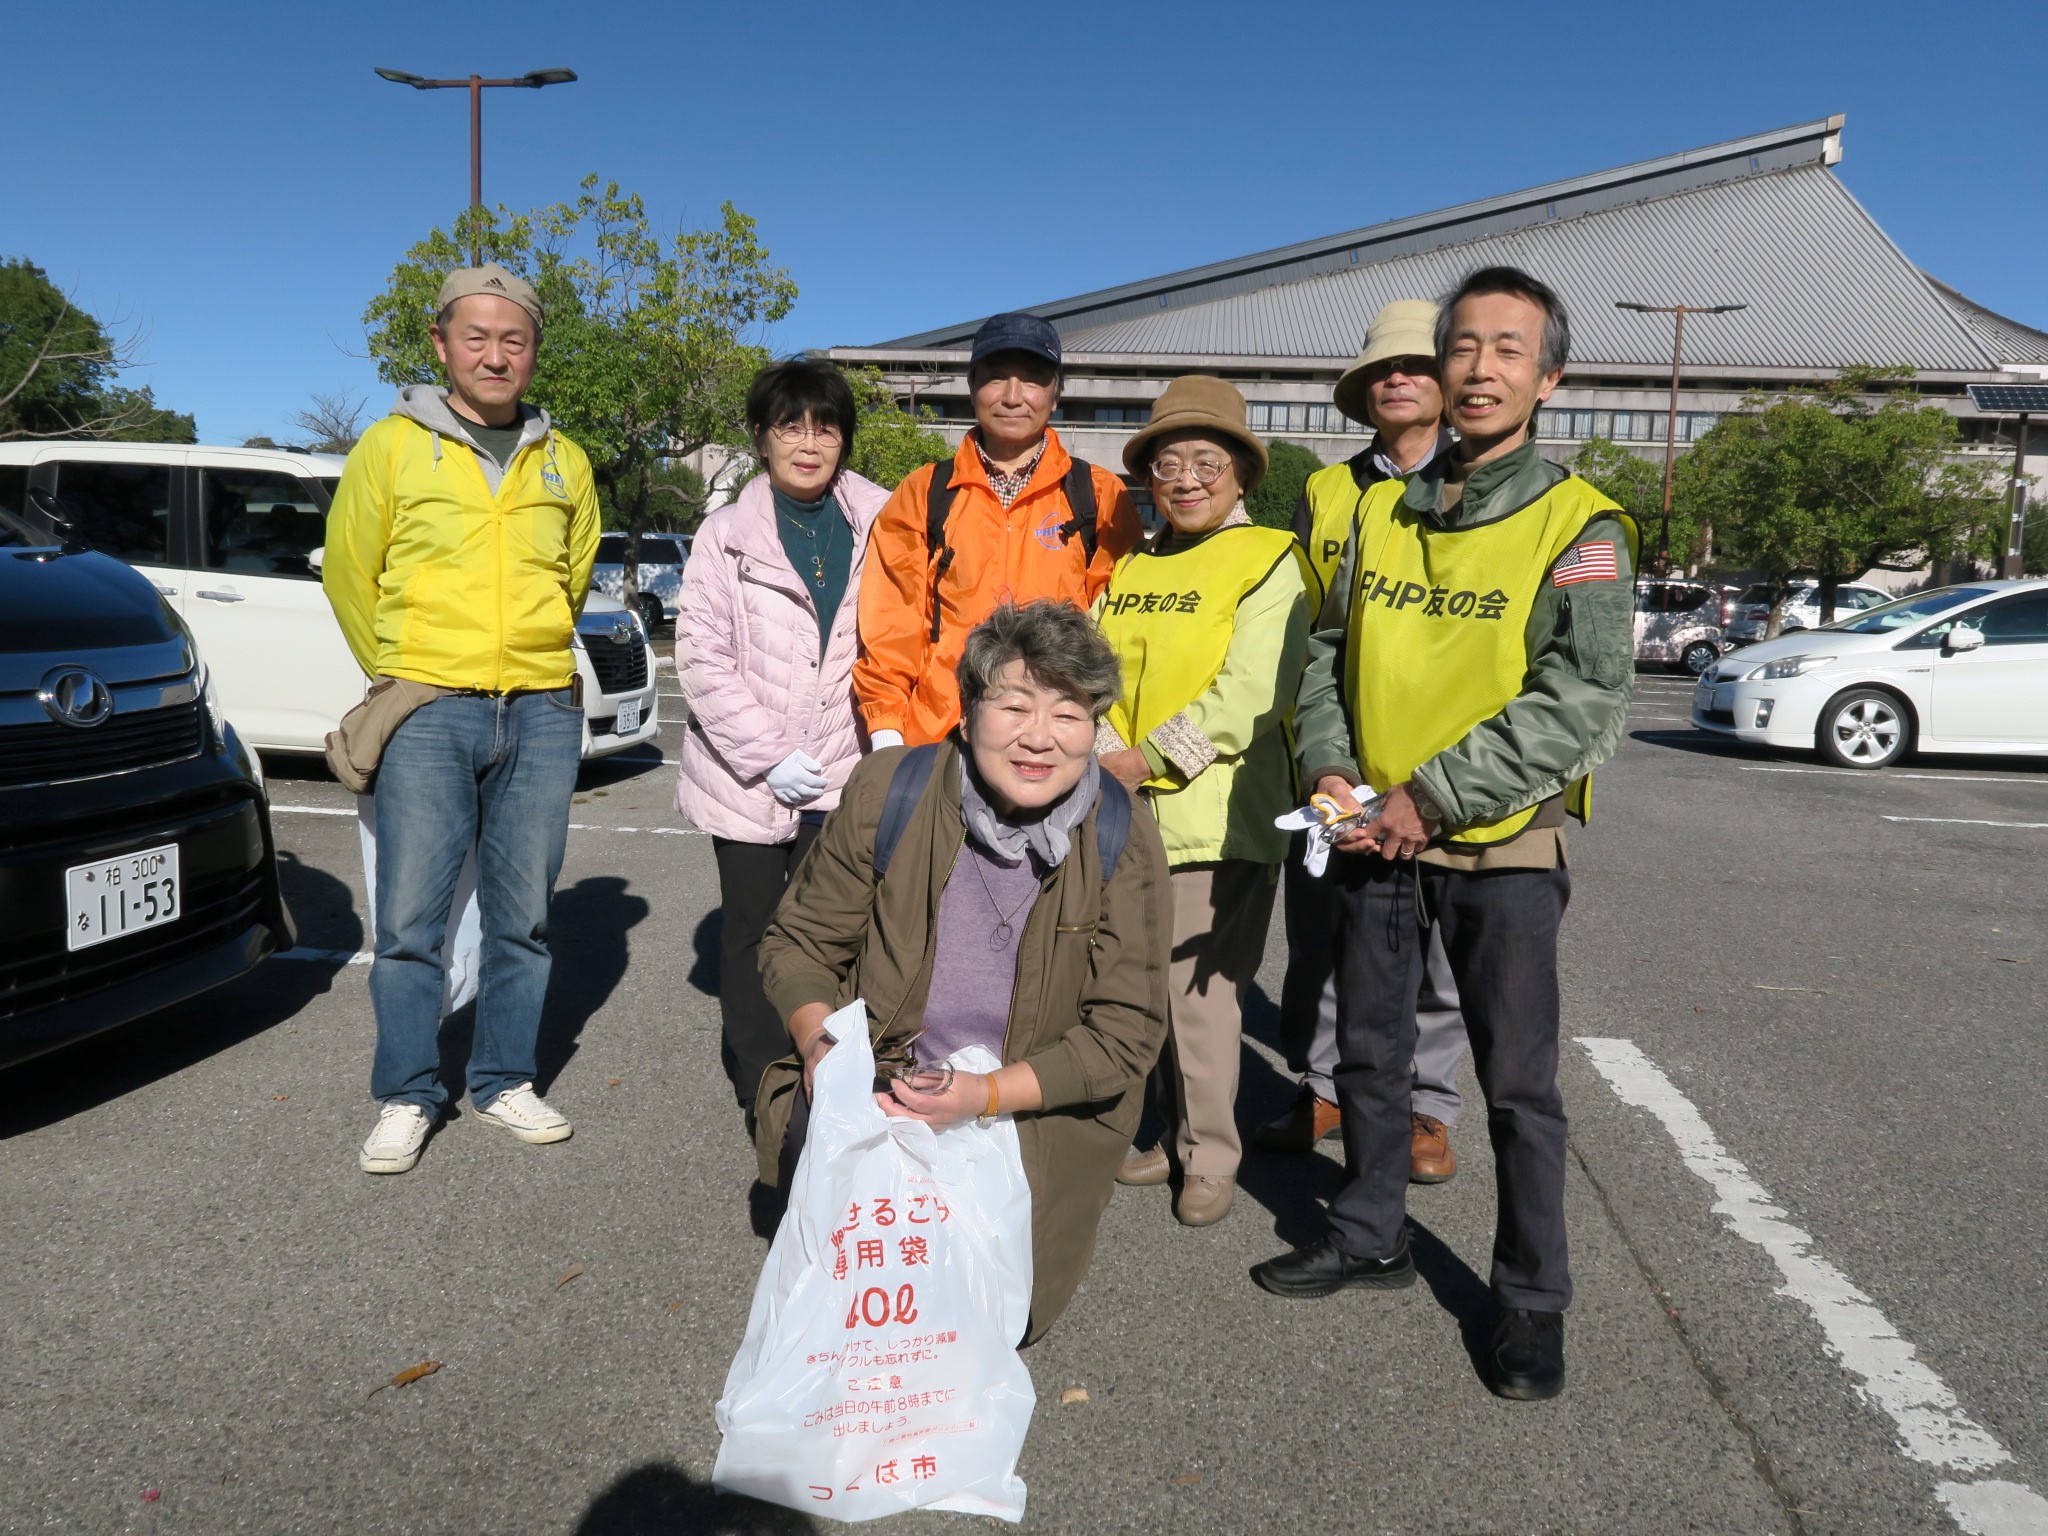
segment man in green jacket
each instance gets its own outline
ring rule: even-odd
[[[1311,641],[1295,719],[1303,779],[1350,809],[1361,784],[1384,797],[1374,818],[1340,838],[1330,876],[1338,882],[1339,1070],[1347,1169],[1322,1240],[1255,1267],[1253,1280],[1280,1296],[1323,1297],[1347,1286],[1390,1288],[1414,1282],[1405,1229],[1415,1011],[1428,924],[1441,926],[1486,1096],[1500,1193],[1491,1283],[1501,1313],[1486,1361],[1489,1386],[1505,1398],[1546,1399],[1563,1389],[1563,1313],[1571,1298],[1564,1218],[1566,1123],[1556,1079],[1559,1043],[1557,934],[1569,893],[1563,819],[1589,813],[1591,772],[1619,743],[1632,690],[1632,524],[1611,500],[1535,454],[1530,422],[1560,381],[1570,351],[1567,315],[1556,293],[1523,271],[1491,267],[1471,273],[1446,302],[1435,336],[1448,418],[1461,437],[1455,453],[1373,489],[1362,503]]]

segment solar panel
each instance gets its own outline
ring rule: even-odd
[[[2048,384],[2020,385],[1992,385],[1972,384],[1966,387],[1973,404],[1981,411],[1999,413],[2048,413]]]

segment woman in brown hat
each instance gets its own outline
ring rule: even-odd
[[[1130,1184],[1164,1183],[1177,1167],[1182,1178],[1174,1213],[1186,1225],[1208,1225],[1228,1214],[1242,1148],[1234,1118],[1242,999],[1263,955],[1277,873],[1290,845],[1273,821],[1297,803],[1285,729],[1304,661],[1315,577],[1292,534],[1253,525],[1242,502],[1267,471],[1267,446],[1247,428],[1244,397],[1219,378],[1192,374],[1175,380],[1159,398],[1150,422],[1124,449],[1127,470],[1145,476],[1166,524],[1121,561],[1093,612],[1122,665],[1124,693],[1098,730],[1102,768],[1144,795],[1157,816],[1172,872],[1171,1023],[1161,1069],[1170,1144],[1130,1153],[1117,1177]]]

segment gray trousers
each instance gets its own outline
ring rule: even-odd
[[[1290,955],[1283,995],[1283,1009],[1315,1009],[1303,1083],[1327,1104],[1337,1102],[1334,1074],[1338,1064],[1337,991],[1334,940],[1336,923],[1334,870],[1319,879],[1308,876],[1297,854],[1285,866],[1285,909]],[[1416,1011],[1417,1032],[1413,1073],[1412,1110],[1455,1126],[1463,1103],[1456,1074],[1469,1045],[1456,985],[1439,926],[1428,929],[1425,969]]]

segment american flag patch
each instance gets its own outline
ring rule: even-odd
[[[1616,545],[1605,541],[1575,545],[1557,560],[1553,568],[1553,582],[1558,587],[1595,580],[1619,580]]]

